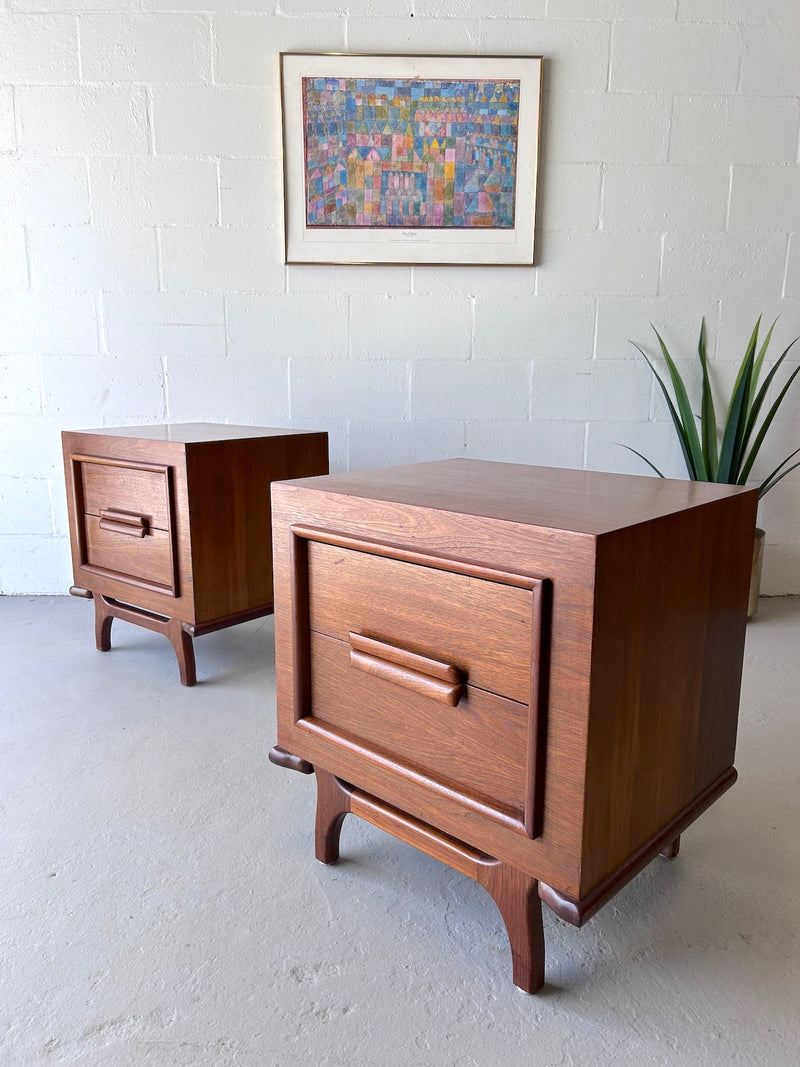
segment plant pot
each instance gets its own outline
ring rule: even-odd
[[[757,613],[764,553],[765,530],[756,527],[752,564],[747,616],[748,620],[754,618]]]

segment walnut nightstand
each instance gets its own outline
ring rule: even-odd
[[[63,432],[62,437],[74,578],[71,594],[94,598],[97,649],[109,650],[112,619],[120,618],[166,635],[176,651],[182,684],[193,685],[196,677],[192,637],[270,613],[273,608],[270,505],[270,484],[273,480],[328,473],[327,434],[283,429],[206,424],[178,424]]]
[[[739,487],[465,460],[439,462],[281,483],[272,491],[279,741],[269,756],[277,764],[317,775],[316,855],[325,864],[338,858],[339,830],[347,812],[356,814],[473,878],[486,888],[500,908],[510,938],[515,984],[534,993],[545,979],[541,900],[571,924],[581,925],[659,853],[676,856],[681,832],[735,781],[734,757],[757,491]]]

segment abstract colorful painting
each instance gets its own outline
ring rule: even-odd
[[[533,262],[543,59],[539,56],[486,56],[289,53],[280,54],[286,263],[296,264],[501,264],[530,266]]]
[[[303,79],[304,144],[307,226],[346,227],[513,227],[519,110],[519,81],[308,77]]]

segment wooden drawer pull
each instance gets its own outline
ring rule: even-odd
[[[463,694],[462,674],[454,665],[417,654],[374,638],[370,638],[351,631],[349,635],[351,666],[364,672],[451,706],[457,706]]]
[[[148,520],[143,516],[137,514],[116,509],[99,509],[100,520],[99,525],[101,529],[134,537],[143,538],[148,531]]]

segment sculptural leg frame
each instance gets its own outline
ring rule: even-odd
[[[114,615],[109,611],[108,606],[103,597],[98,595],[94,597],[95,615],[95,632],[96,646],[98,651],[109,651],[111,647],[111,631]]]
[[[497,860],[482,865],[479,869],[477,880],[488,892],[497,906],[503,919],[511,947],[514,984],[529,994],[537,992],[544,983],[545,947],[541,903],[538,893],[538,880]]]
[[[676,858],[678,856],[680,848],[680,835],[678,835],[672,842],[661,851],[660,855],[665,858],[672,859]]]
[[[113,599],[100,595],[94,595],[96,648],[100,651],[108,651],[111,647],[111,628],[114,618],[119,618],[132,624],[141,626],[166,636],[172,645],[177,658],[181,683],[189,687],[196,683],[196,668],[192,637],[180,620],[167,618],[134,606],[123,604]]]
[[[317,799],[315,833],[315,856],[321,863],[330,864],[339,859],[339,845],[341,829],[345,817],[351,810],[350,803],[352,792],[346,785],[333,775],[315,768],[317,783]]]
[[[511,947],[514,983],[528,993],[536,993],[543,986],[545,950],[541,906],[536,879],[467,845],[363,792],[348,785],[329,773],[316,766],[317,794],[315,837],[316,856],[322,863],[333,863],[338,859],[341,827],[346,814],[353,813],[472,878],[485,888],[496,904],[504,922]]]

